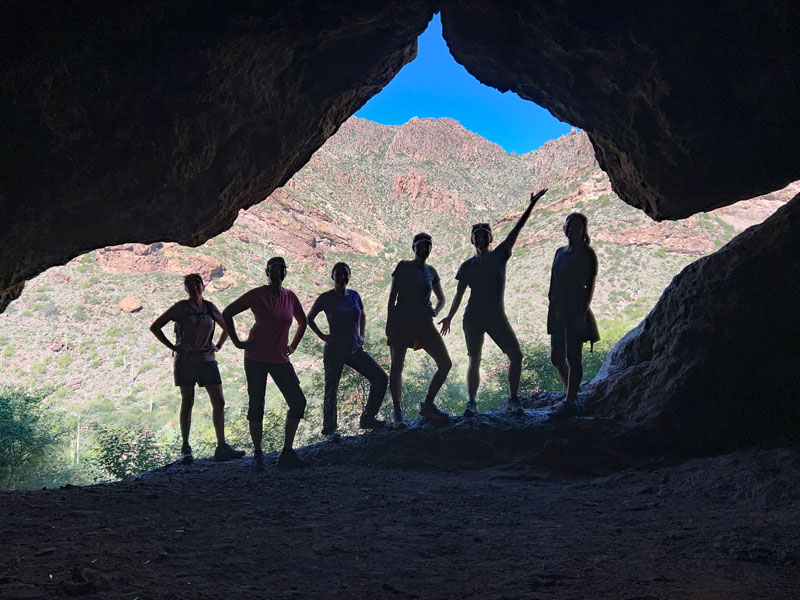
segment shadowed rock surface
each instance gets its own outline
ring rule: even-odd
[[[177,241],[194,246],[229,227],[239,210],[260,201],[289,178],[339,125],[382,87],[415,55],[416,41],[437,6],[442,10],[445,37],[456,58],[483,82],[536,101],[561,118],[586,130],[620,197],[657,219],[681,217],[779,188],[800,177],[800,148],[793,137],[800,121],[798,66],[800,5],[736,2],[714,10],[705,5],[599,4],[571,1],[533,3],[429,2],[422,0],[384,5],[352,0],[346,2],[224,3],[174,1],[146,7],[119,4],[50,2],[44,6],[15,3],[7,9],[2,26],[0,101],[4,107],[0,124],[0,258],[0,310],[19,294],[25,279],[90,249],[126,242]]]
[[[798,226],[800,222],[800,194],[764,222],[751,227],[715,253],[692,263],[676,276],[650,314],[612,350],[589,392],[591,412],[620,422],[627,429],[637,431],[640,445],[653,451],[720,452],[743,446],[796,443],[800,438],[800,407],[796,385],[800,378],[800,318],[796,300],[800,298]]]

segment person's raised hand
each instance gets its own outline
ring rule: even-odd
[[[531,193],[530,200],[530,204],[535,206],[536,202],[549,190],[545,188],[535,193]]]
[[[440,332],[442,336],[449,334],[452,317],[448,316],[439,321],[439,325],[441,325]]]

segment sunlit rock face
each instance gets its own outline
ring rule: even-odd
[[[444,35],[455,58],[482,82],[502,90],[511,90],[549,109],[555,116],[585,130],[592,139],[600,166],[607,171],[619,197],[658,220],[679,218],[775,190],[800,177],[800,144],[796,143],[800,116],[800,36],[800,3],[739,2],[717,3],[547,1],[543,2],[486,2],[482,0],[445,0],[442,11]]]
[[[319,2],[165,2],[159,3],[51,2],[34,6],[19,2],[5,9],[1,32],[0,125],[0,311],[19,294],[26,279],[90,249],[126,242],[177,241],[194,246],[230,227],[239,210],[261,201],[296,172],[331,134],[416,55],[416,41],[433,14],[432,4],[423,0],[392,3],[355,1]]]
[[[648,317],[613,349],[593,384],[591,411],[621,422],[632,434],[637,446],[658,451],[719,452],[742,446],[796,443],[800,436],[800,406],[798,390],[800,379],[800,278],[796,277],[800,269],[800,194],[764,222],[745,231],[719,251],[693,263],[676,276]]]

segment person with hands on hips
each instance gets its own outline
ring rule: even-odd
[[[412,246],[415,256],[413,260],[400,261],[393,272],[389,297],[386,329],[387,339],[391,354],[390,387],[394,408],[394,427],[404,427],[401,402],[402,388],[402,376],[407,349],[424,349],[435,361],[437,369],[430,380],[424,401],[420,404],[419,413],[422,417],[434,420],[447,420],[449,415],[435,407],[434,400],[453,364],[441,336],[433,323],[433,318],[437,316],[446,303],[439,276],[435,269],[426,263],[432,248],[432,237],[426,233],[417,233],[413,239]],[[430,297],[432,291],[438,300],[435,307],[431,306]]]
[[[324,292],[317,298],[308,314],[309,327],[325,343],[324,354],[325,384],[323,410],[323,425],[322,434],[330,441],[338,441],[340,436],[337,430],[337,393],[344,365],[348,365],[369,380],[370,386],[368,400],[359,420],[360,429],[376,429],[384,426],[385,422],[376,417],[384,398],[388,383],[388,378],[385,372],[363,348],[366,320],[363,304],[359,294],[355,290],[347,289],[351,274],[350,266],[340,261],[333,266],[331,277],[334,283],[333,289]],[[324,312],[328,323],[329,334],[323,333],[314,320],[319,312]]]
[[[456,294],[448,315],[440,321],[442,336],[450,331],[451,322],[459,307],[467,287],[471,289],[469,300],[464,314],[463,325],[469,359],[467,378],[468,402],[463,416],[471,417],[477,414],[477,395],[480,379],[480,368],[484,338],[487,333],[506,355],[509,361],[508,374],[509,396],[505,407],[521,414],[523,409],[518,396],[518,390],[521,377],[522,355],[520,345],[506,315],[504,305],[504,292],[506,276],[506,266],[518,237],[537,202],[548,191],[544,189],[531,194],[529,204],[507,236],[494,250],[489,249],[493,239],[490,223],[479,223],[472,226],[471,239],[476,254],[461,265],[456,276],[458,283]]]
[[[281,286],[287,274],[287,264],[281,256],[268,259],[266,270],[268,284],[248,291],[224,309],[222,315],[232,342],[236,347],[245,351],[244,366],[247,382],[249,402],[247,418],[254,449],[253,467],[258,471],[265,470],[262,447],[263,423],[267,376],[271,376],[289,406],[285,424],[284,445],[278,461],[278,468],[301,468],[309,465],[293,451],[294,438],[300,421],[305,414],[306,400],[289,356],[295,351],[305,332],[307,325],[307,317],[295,293]],[[253,312],[255,319],[247,340],[239,340],[233,318],[248,309]],[[293,319],[298,324],[291,344],[287,343]]]
[[[225,404],[221,379],[215,353],[220,350],[228,336],[222,316],[216,306],[203,298],[204,285],[202,277],[197,272],[184,276],[184,287],[189,297],[174,304],[151,324],[150,330],[160,342],[174,352],[174,380],[181,392],[180,427],[182,439],[181,462],[191,464],[193,457],[189,440],[192,410],[195,398],[195,384],[205,388],[212,405],[212,418],[217,440],[215,455],[217,462],[241,458],[245,453],[232,448],[225,442],[224,423],[224,408]],[[175,323],[176,343],[172,343],[163,332],[163,328],[170,320]],[[215,323],[221,326],[221,334],[217,343],[213,343]]]

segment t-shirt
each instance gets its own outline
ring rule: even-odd
[[[439,276],[435,269],[427,264],[421,265],[414,260],[399,262],[392,274],[395,279],[395,288],[397,295],[395,310],[395,315],[403,320],[410,319],[430,318],[432,314],[432,307],[430,296],[433,286],[439,282]]]
[[[363,303],[358,293],[354,290],[346,289],[343,297],[334,290],[330,290],[321,294],[314,303],[315,308],[324,312],[328,322],[331,339],[327,344],[333,348],[351,354],[357,351],[360,347],[358,340],[360,328],[360,320],[363,309]]]
[[[261,286],[244,294],[241,298],[246,301],[248,306],[255,316],[255,322],[250,331],[248,340],[251,345],[245,352],[245,357],[252,360],[269,363],[289,363],[288,346],[288,335],[293,319],[301,317],[303,310],[299,300],[293,292],[287,289],[282,289],[280,295],[276,296],[267,286]]]
[[[221,314],[215,305],[209,301],[203,300],[201,307],[196,309],[188,300],[181,300],[171,307],[172,319],[176,324],[176,332],[177,336],[176,343],[181,349],[189,352],[179,352],[176,356],[184,360],[215,361],[215,350],[213,346],[213,336],[215,325],[214,315],[221,320]]]
[[[464,262],[457,272],[456,279],[467,284],[471,290],[467,306],[465,310],[465,318],[475,318],[481,316],[504,315],[504,291],[506,276],[506,265],[511,255],[509,246],[503,241],[493,250],[487,253],[481,259],[476,255]]]
[[[559,307],[564,313],[571,313],[576,310],[585,308],[588,298],[589,288],[592,284],[597,274],[597,259],[593,250],[588,246],[584,248],[574,248],[570,251],[565,247],[560,248],[556,251],[552,265],[550,287],[548,294],[550,304]]]

